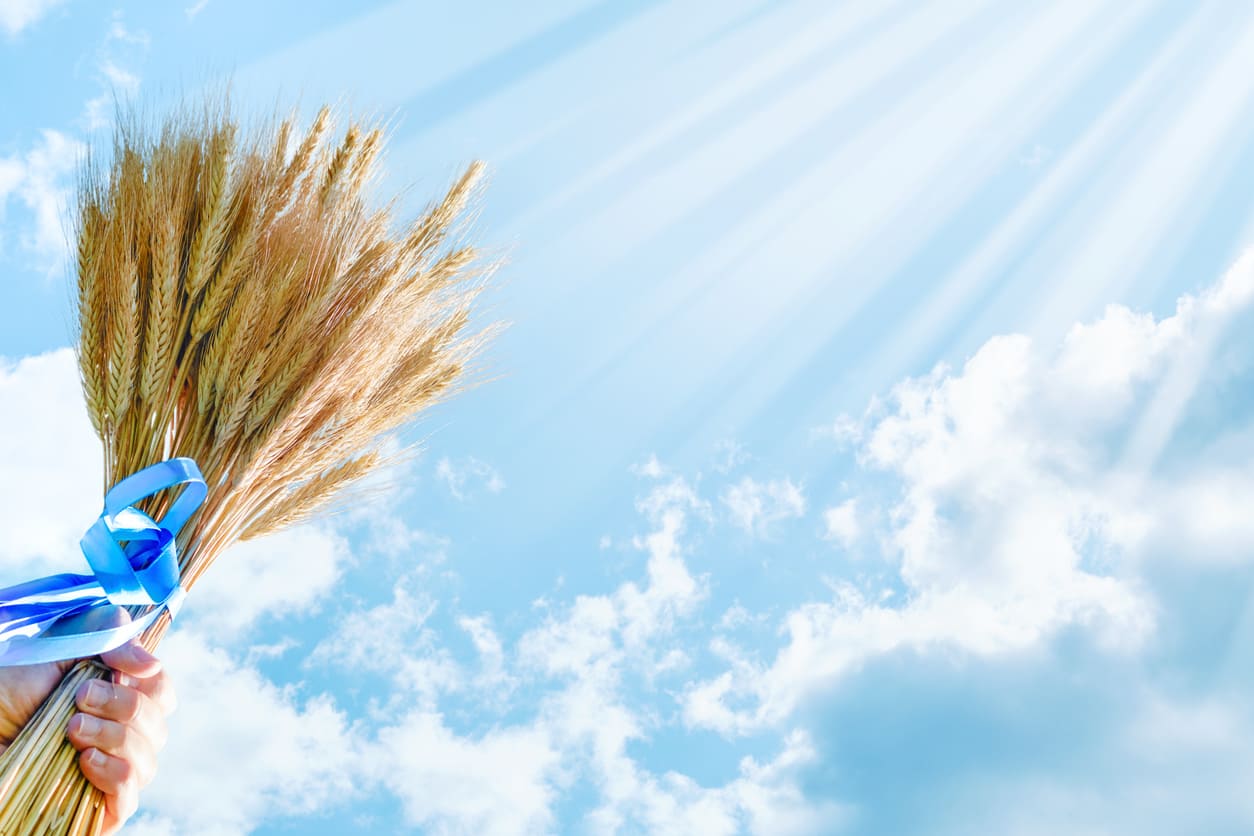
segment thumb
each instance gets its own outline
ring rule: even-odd
[[[124,625],[131,621],[130,613],[123,607],[112,603],[107,605],[94,607],[86,611],[62,618],[45,630],[48,635],[66,635],[76,633],[101,631]]]
[[[81,621],[75,626],[77,630],[82,632],[99,631],[122,626],[132,621],[129,611],[120,605],[109,604],[104,606],[95,607],[78,617]]]
[[[52,635],[102,631],[123,626],[132,620],[128,611],[122,606],[110,604],[97,607],[61,620],[46,631]],[[161,668],[158,661],[139,646],[138,642],[133,639],[118,647],[101,654],[101,660],[110,667],[140,677],[153,675]],[[58,661],[57,666],[64,672],[68,671],[77,660]]]
[[[131,677],[146,678],[153,676],[161,670],[161,665],[158,659],[145,649],[137,637],[100,655],[103,663],[118,672]],[[119,606],[109,606],[89,613],[100,612],[95,625],[88,624],[85,629],[101,630],[122,626],[131,622],[131,616],[127,610]],[[114,681],[126,681],[125,677],[121,680],[116,677]]]

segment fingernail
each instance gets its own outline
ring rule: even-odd
[[[93,738],[97,735],[101,727],[101,721],[97,718],[93,716],[85,714],[80,714],[79,729],[79,734],[84,737]]]
[[[100,708],[104,706],[108,699],[108,693],[107,686],[98,680],[94,680],[89,683],[85,696],[85,702],[89,707],[96,708]]]
[[[106,761],[106,756],[101,751],[93,749],[88,756],[88,760],[91,765],[98,768],[103,767]]]

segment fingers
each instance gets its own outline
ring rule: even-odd
[[[81,751],[79,763],[85,777],[105,794],[108,821],[118,824],[127,820],[137,809],[139,789],[152,780],[156,772],[156,753],[164,744],[167,734],[162,707],[157,700],[138,688],[121,683],[92,680],[79,687],[75,700],[81,712],[71,718],[67,731],[71,744]],[[162,674],[134,681],[150,687],[166,678]]]
[[[161,670],[161,665],[158,659],[142,647],[137,640],[133,640],[101,655],[102,661],[111,668],[132,677],[147,678],[154,676]]]
[[[71,743],[79,750],[94,749],[127,764],[138,786],[146,786],[156,774],[156,747],[154,743],[131,727],[115,721],[102,719],[92,715],[80,713],[73,716],[68,726],[68,732]]]
[[[112,681],[93,679],[81,685],[75,695],[76,703],[81,712],[72,717],[67,729],[69,740],[80,752],[80,768],[89,781],[104,793],[106,808],[105,832],[112,833],[137,811],[139,790],[153,779],[156,772],[156,755],[166,742],[167,730],[164,718],[174,710],[176,702],[172,686],[158,659],[142,647],[136,639],[101,655],[101,660],[113,670]]]
[[[152,742],[157,749],[163,746],[166,738],[166,729],[163,709],[156,701],[139,689],[120,683],[112,683],[101,680],[90,680],[79,687],[76,696],[76,703],[81,711],[99,718],[129,726]]]
[[[122,676],[122,684],[132,687],[149,697],[159,708],[164,716],[169,716],[177,708],[177,699],[170,679],[161,669],[155,674],[146,678],[138,678]]]
[[[134,767],[126,760],[109,755],[93,747],[83,750],[79,757],[80,768],[87,779],[105,794],[108,810],[115,821],[124,821],[135,813],[138,807],[139,782]]]
[[[160,661],[135,640],[131,641],[101,656],[102,660],[114,670],[114,682],[135,688],[153,699],[166,715],[172,713],[177,705],[173,690],[163,671]]]

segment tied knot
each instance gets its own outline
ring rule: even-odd
[[[180,530],[206,497],[207,489],[199,468],[191,458],[174,458],[148,467],[118,482],[106,495],[104,512],[81,540],[82,551],[110,602],[121,605],[151,605],[163,603],[173,592],[179,583],[176,539]],[[159,523],[134,506],[144,499],[177,485],[185,486]]]
[[[84,552],[98,582],[111,602],[120,605],[152,605],[163,601],[178,583],[177,547],[175,534],[134,507],[127,507],[116,515],[102,516],[100,521],[114,546],[121,551],[124,560],[117,560],[110,548],[85,547]]]

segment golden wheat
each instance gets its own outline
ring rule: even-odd
[[[128,113],[118,119],[111,163],[84,162],[77,191],[76,254],[79,367],[89,414],[104,446],[106,481],[111,482],[164,458],[189,455],[199,463],[210,489],[207,501],[179,537],[182,584],[189,590],[222,550],[241,539],[260,536],[317,515],[380,466],[380,441],[426,407],[473,382],[466,373],[496,326],[469,333],[472,303],[500,262],[461,242],[486,168],[475,160],[405,231],[394,235],[392,203],[379,210],[365,190],[374,177],[383,137],[381,128],[352,123],[337,142],[328,141],[334,121],[330,108],[322,108],[289,158],[293,119],[245,132],[224,103],[206,105],[198,116],[182,109],[153,131]],[[87,660],[75,666],[0,758],[0,833],[98,833],[103,819],[101,796],[86,783],[63,736],[77,682],[108,673]],[[170,622],[164,615],[143,639],[152,649]],[[169,496],[144,503],[154,516],[164,512]]]

